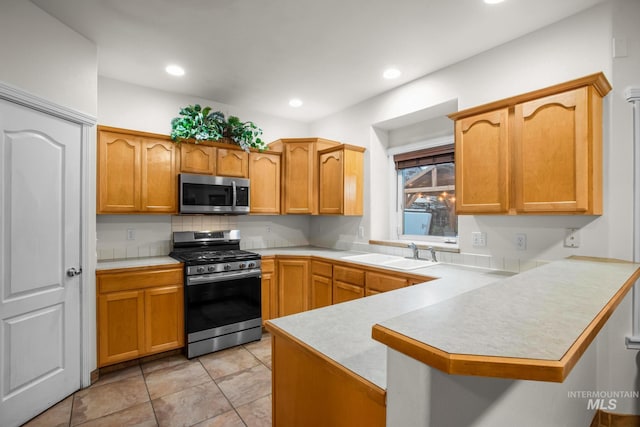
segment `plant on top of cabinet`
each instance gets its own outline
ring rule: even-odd
[[[180,109],[180,116],[171,120],[171,139],[177,143],[187,140],[195,140],[195,144],[201,141],[219,141],[237,145],[247,152],[252,148],[262,151],[266,148],[266,144],[260,137],[262,130],[251,121],[242,122],[237,116],[226,117],[221,111],[213,111],[209,106],[202,108],[198,103]]]

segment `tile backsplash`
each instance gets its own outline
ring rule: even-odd
[[[280,247],[305,246],[310,244],[308,237],[310,220],[308,216],[234,216],[212,215],[98,215],[96,227],[97,233],[97,260],[107,260],[168,255],[171,249],[171,232],[176,231],[211,231],[233,229],[239,229],[241,233],[241,248],[246,250]],[[517,258],[466,253],[442,252],[437,251],[437,259],[441,262],[507,271],[516,273],[525,271],[547,262],[546,260],[530,260]],[[335,249],[382,253],[407,257],[413,254],[409,248],[393,246],[375,245],[364,242],[338,240],[332,246],[323,242],[321,246],[328,246]],[[421,257],[428,257],[422,250]]]

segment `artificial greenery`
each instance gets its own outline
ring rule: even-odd
[[[260,137],[263,131],[251,121],[243,122],[236,116],[229,116],[227,120],[221,111],[212,112],[211,106],[202,108],[198,103],[180,109],[180,117],[174,118],[171,122],[172,129],[171,138],[178,143],[184,140],[194,139],[196,143],[203,140],[218,141],[227,138],[247,152],[252,148],[262,151],[267,148],[266,144]]]

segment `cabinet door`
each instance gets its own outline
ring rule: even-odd
[[[135,290],[133,291],[124,291],[98,295],[98,367],[140,357],[145,353],[144,291]]]
[[[508,108],[498,110],[480,114],[456,121],[455,128],[456,197],[456,213],[460,214],[493,213],[503,213],[509,210],[509,191],[510,193],[508,162],[509,150],[508,119]]]
[[[184,301],[183,286],[174,285],[149,289],[145,290],[145,350],[147,354],[165,351],[182,347],[184,343]]]
[[[332,279],[330,278],[313,274],[311,281],[311,298],[310,309],[313,309],[331,305],[333,300],[332,293]]]
[[[164,213],[177,213],[177,178],[175,156],[175,146],[172,142],[148,139],[142,139],[141,180],[141,211]]]
[[[364,297],[364,288],[360,286],[352,285],[348,283],[343,282],[333,279],[333,303],[335,304],[359,298]]]
[[[515,110],[515,147],[515,157],[516,209],[520,212],[584,212],[588,209],[589,199],[589,119],[586,106],[588,89],[586,87],[516,105]]]
[[[283,316],[300,312],[307,310],[309,305],[309,261],[296,259],[278,259],[278,316]]]
[[[216,148],[214,147],[196,144],[182,143],[180,149],[180,156],[181,160],[180,165],[180,171],[184,173],[193,173],[214,175],[216,173],[215,169],[216,161]]]
[[[396,277],[389,275],[378,273],[370,272],[366,272],[366,283],[367,295],[369,290],[379,292],[385,292],[401,288],[406,287],[408,283],[407,279],[403,277]]]
[[[318,212],[321,214],[340,214],[344,213],[344,207],[343,203],[344,199],[343,151],[338,150],[327,153],[320,154],[319,161],[319,203]]]
[[[314,176],[315,172],[315,155],[313,143],[303,143],[285,143],[284,148],[284,162],[285,166],[284,187],[284,196],[283,209],[285,214],[314,214],[316,209],[315,199],[317,195],[315,188]]]
[[[98,200],[97,213],[123,213],[140,211],[140,181],[141,177],[140,152],[140,144],[139,139],[128,135],[105,131],[98,131],[98,163],[97,176]]]
[[[281,158],[280,154],[261,153],[250,152],[249,157],[249,178],[251,183],[250,204],[250,212],[253,214],[279,214],[281,197],[280,193],[281,179]]]
[[[277,284],[275,278],[275,261],[271,259],[265,260],[263,257],[262,264],[261,295],[261,301],[262,319],[263,323],[267,320],[277,317],[277,303],[276,305],[277,297]]]
[[[237,150],[221,148],[217,148],[217,153],[216,174],[222,176],[248,178],[248,153],[241,150]]]

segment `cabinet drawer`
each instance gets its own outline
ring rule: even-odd
[[[363,270],[352,268],[340,266],[334,266],[333,272],[334,278],[337,281],[345,282],[350,284],[359,286],[364,287],[365,281],[365,273]]]
[[[331,278],[333,273],[332,270],[332,264],[324,262],[316,261],[312,261],[312,274]]]
[[[264,259],[264,257],[261,261],[261,269],[263,273],[271,273],[275,271],[275,260],[271,259]]]
[[[393,277],[393,276],[370,272],[366,272],[366,284],[367,290],[372,290],[380,292],[384,292],[401,288],[407,286],[408,282],[406,278]]]
[[[179,268],[159,268],[155,267],[143,269],[122,269],[117,272],[97,272],[97,289],[98,293],[102,293],[125,290],[139,289],[169,285],[183,285],[183,269],[181,265]]]

